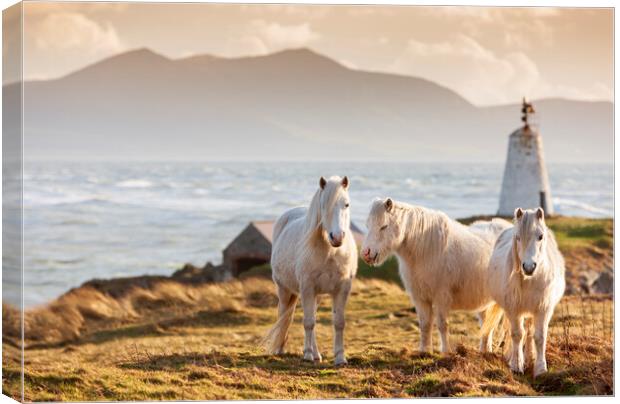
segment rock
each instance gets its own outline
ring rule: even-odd
[[[594,293],[607,294],[613,294],[614,284],[614,279],[613,272],[609,271],[605,271],[599,275],[597,279],[593,282],[592,287]]]
[[[187,282],[211,282],[216,281],[216,267],[208,261],[204,267],[200,268],[193,265],[194,264],[186,263],[183,268],[173,273],[172,278],[176,280]]]
[[[594,293],[592,292],[594,282],[596,281],[599,275],[597,272],[590,270],[585,270],[580,273],[579,278],[579,286],[582,293],[589,294]]]

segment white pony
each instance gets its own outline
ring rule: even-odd
[[[490,261],[488,285],[496,304],[485,320],[482,331],[483,336],[491,332],[498,324],[504,311],[507,318],[511,338],[506,341],[506,356],[513,371],[523,373],[525,364],[523,351],[524,335],[524,317],[533,317],[534,332],[533,337],[528,323],[527,349],[528,361],[533,359],[532,347],[536,352],[536,361],[534,367],[534,378],[547,370],[545,354],[548,326],[555,308],[563,295],[565,287],[565,270],[564,261],[552,232],[546,226],[542,207],[535,210],[523,210],[519,207],[515,212],[514,226],[506,230],[499,236]]]
[[[372,265],[381,265],[393,252],[398,257],[401,278],[418,314],[421,336],[420,351],[433,351],[432,334],[433,314],[435,314],[440,335],[442,352],[450,352],[448,329],[448,314],[450,310],[457,309],[479,312],[479,319],[483,321],[485,309],[492,304],[486,285],[488,263],[496,237],[511,224],[500,218],[485,222],[479,221],[468,227],[448,218],[444,213],[399,202],[389,198],[383,201],[377,200],[373,203],[367,222],[368,233],[362,247],[363,260]],[[487,351],[492,340],[485,339],[480,342],[480,350]]]
[[[279,300],[277,321],[266,337],[270,353],[278,354],[283,353],[288,334],[288,330],[293,320],[297,300],[300,295],[304,314],[304,360],[321,361],[314,330],[317,304],[317,299],[320,294],[330,294],[333,300],[334,349],[335,365],[346,364],[343,337],[345,322],[344,310],[357,269],[357,247],[350,229],[349,196],[348,192],[349,180],[345,177],[332,177],[327,180],[320,178],[320,186],[312,198],[309,208],[294,208],[284,213],[276,222],[274,228],[271,262],[274,281],[277,287]]]

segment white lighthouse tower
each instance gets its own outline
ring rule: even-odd
[[[512,216],[516,208],[533,208],[542,207],[546,214],[554,214],[547,172],[544,159],[542,139],[538,130],[530,125],[528,119],[530,114],[535,112],[532,105],[523,98],[522,115],[523,126],[510,135],[509,140],[508,153],[503,178],[498,215],[503,216]]]

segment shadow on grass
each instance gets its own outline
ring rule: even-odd
[[[167,334],[176,334],[175,329],[190,328],[207,328],[239,326],[248,324],[252,322],[252,318],[246,314],[236,311],[229,311],[200,311],[187,316],[181,316],[148,324],[138,325],[109,330],[100,331],[92,334],[79,343],[101,343],[112,340],[124,338],[140,338],[152,336],[159,336]]]
[[[58,343],[45,343],[29,344],[26,349],[35,349],[58,348],[66,347],[70,350],[72,346],[78,346],[86,344],[99,344],[120,339],[157,337],[164,335],[174,335],[182,333],[179,329],[188,328],[209,328],[239,326],[248,324],[256,320],[241,311],[222,310],[224,311],[201,311],[184,316],[179,316],[172,318],[150,323],[124,326],[117,328],[96,331],[84,336],[78,340]]]
[[[326,372],[336,372],[342,367],[334,367],[331,357],[325,359],[320,363],[315,363],[303,360],[302,356],[297,354],[267,355],[244,353],[229,354],[216,351],[206,353],[193,352],[181,354],[157,355],[148,355],[137,360],[120,364],[121,368],[144,370],[155,370],[159,371],[174,370],[180,371],[189,365],[209,367],[218,367],[242,369],[246,368],[257,368],[273,372],[299,376],[309,374],[320,376]],[[406,374],[434,372],[444,369],[449,371],[464,366],[468,360],[467,355],[455,354],[444,356],[438,354],[414,353],[405,350],[397,351],[382,347],[370,347],[367,351],[359,355],[348,356],[348,364],[343,368],[366,370],[370,369],[378,371],[382,370],[401,371]],[[502,362],[499,355],[490,354],[485,357],[492,362]]]

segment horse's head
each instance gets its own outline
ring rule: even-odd
[[[349,185],[348,177],[341,178],[334,175],[327,180],[321,176],[319,183],[321,190],[319,195],[320,219],[320,223],[323,230],[326,234],[329,242],[333,247],[340,247],[343,243],[345,236],[345,232],[350,231],[350,212],[349,208],[350,202],[348,191]]]
[[[544,258],[544,253],[546,246],[547,229],[544,219],[544,212],[542,208],[534,210],[525,210],[517,208],[514,215],[515,227],[513,244],[513,248],[517,265],[517,270],[522,270],[525,275],[532,276],[536,268],[541,266],[541,262]]]
[[[362,257],[367,264],[374,265],[381,265],[389,257],[392,252],[396,250],[401,243],[404,236],[400,222],[396,214],[393,200],[389,198],[382,200],[377,199],[373,203],[366,223],[368,231],[362,246]]]

